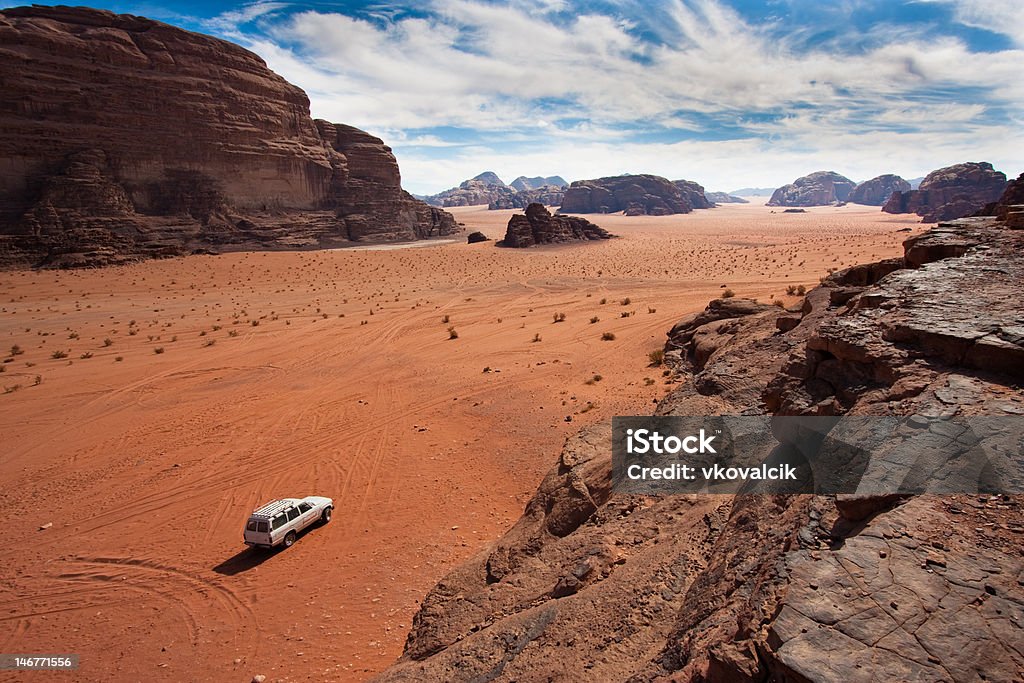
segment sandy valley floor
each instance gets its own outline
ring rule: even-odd
[[[0,653],[80,653],[78,680],[248,681],[255,673],[286,681],[363,680],[398,657],[418,601],[451,566],[482,549],[513,523],[569,432],[615,414],[646,413],[667,388],[661,369],[648,367],[648,352],[661,347],[668,327],[729,287],[739,296],[784,298],[786,285],[814,285],[827,269],[895,256],[917,217],[891,216],[869,207],[817,208],[785,215],[751,203],[669,217],[588,216],[621,240],[517,251],[458,242],[403,249],[197,256],[94,271],[0,273],[0,358],[20,347],[0,376],[0,516],[6,528],[0,555]],[[248,511],[275,496],[332,495],[337,509],[332,524],[312,530],[287,552],[263,553],[244,549],[240,534]],[[511,211],[454,210],[467,227],[500,238]]]

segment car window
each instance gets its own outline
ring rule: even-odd
[[[262,533],[266,533],[268,530],[268,523],[265,521],[258,521],[256,531]]]
[[[287,521],[287,516],[283,513],[273,517],[272,528],[276,530],[284,526]]]
[[[310,504],[304,502],[299,504],[298,508],[301,513],[303,513],[307,512],[313,508]]]
[[[299,517],[300,513],[299,508],[291,508],[287,513],[289,522],[290,521],[294,520]]]
[[[247,524],[246,530],[250,531],[256,531],[257,522],[254,520],[250,520]]]

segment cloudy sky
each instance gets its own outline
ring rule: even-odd
[[[96,6],[149,16],[239,42],[262,56],[273,69],[308,92],[314,116],[356,125],[384,138],[396,151],[406,188],[417,193],[438,192],[484,170],[494,170],[507,181],[519,175],[561,175],[570,180],[633,172],[697,180],[712,190],[778,185],[815,170],[836,170],[858,181],[889,171],[911,178],[954,162],[988,160],[1012,177],[1024,170],[1024,13],[1005,0],[744,0],[604,1],[534,0],[425,0],[421,2],[204,2],[155,0],[117,1]]]

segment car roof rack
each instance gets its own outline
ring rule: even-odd
[[[252,513],[251,517],[271,518],[275,516],[279,513],[295,506],[295,500],[287,499],[270,502],[259,508]]]

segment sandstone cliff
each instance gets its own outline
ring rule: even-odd
[[[865,205],[882,206],[891,196],[895,192],[909,191],[911,187],[909,183],[897,175],[889,174],[884,174],[858,184],[851,192],[847,201],[853,203]]]
[[[557,214],[553,216],[542,204],[534,203],[527,207],[524,214],[513,215],[509,221],[505,237],[498,246],[521,248],[544,244],[560,243],[580,241],[608,239],[613,236],[602,228],[582,218]]]
[[[510,187],[519,192],[533,190],[537,190],[546,187],[566,188],[569,183],[559,176],[540,177],[542,176],[533,177],[519,176],[510,183]]]
[[[982,209],[989,203],[997,200],[1006,188],[1006,177],[1004,173],[994,170],[989,162],[967,162],[936,170],[925,177],[918,189],[894,193],[885,204],[882,210],[889,213],[915,213],[922,216],[922,222],[935,222],[968,216]]]
[[[932,681],[1020,680],[1024,672],[1020,532],[1024,530],[1024,507],[1018,497],[962,495],[864,499],[853,496],[770,495],[653,497],[612,493],[610,473],[610,429],[598,425],[571,438],[516,525],[490,548],[446,576],[427,596],[415,618],[402,658],[379,678],[384,681],[442,680],[767,681],[927,680]],[[765,413],[819,415],[1024,414],[1024,345],[1017,307],[1024,275],[1024,234],[983,219],[972,219],[907,240],[905,258],[854,267],[834,274],[808,293],[800,309],[789,311],[743,299],[719,299],[670,330],[666,358],[680,382],[656,409],[662,415]]]
[[[382,141],[354,128],[311,119],[307,95],[269,70],[258,56],[236,45],[144,18],[83,8],[35,6],[0,10],[0,76],[5,88],[0,110],[0,263],[88,265],[209,248],[300,248],[326,246],[362,239],[406,240],[456,231],[454,219],[402,192],[397,162]]]
[[[673,182],[658,176],[642,174],[609,177],[592,180],[574,181],[566,191],[561,206],[562,211],[568,213],[615,213],[621,211],[628,215],[666,215],[691,212],[695,208],[708,208],[709,204],[703,194],[703,187],[690,181],[679,181]]]
[[[855,186],[854,182],[844,176],[832,171],[818,171],[797,179],[792,183],[776,189],[767,203],[768,206],[780,206],[797,207],[822,206],[845,202]]]

